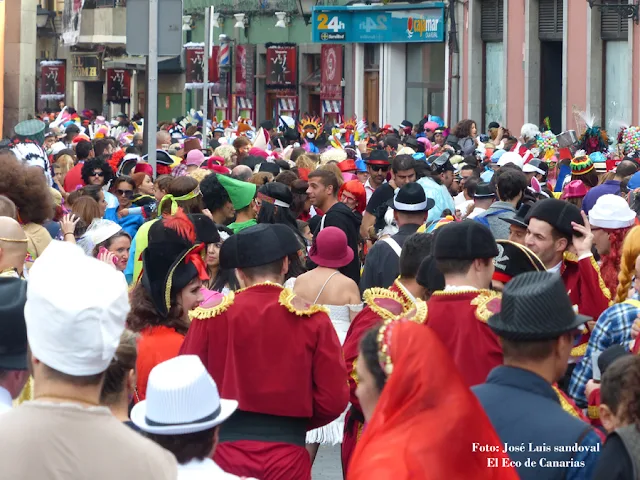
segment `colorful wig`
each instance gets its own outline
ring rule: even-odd
[[[622,248],[618,255],[619,259],[619,266],[618,283],[616,292],[615,303],[620,303],[625,301],[628,297],[628,293],[631,286],[633,277],[635,272],[635,263],[640,253],[640,226],[635,226],[629,230],[622,244]],[[613,251],[614,246],[612,241],[610,256]],[[602,272],[604,278],[604,270]]]
[[[366,206],[366,194],[364,186],[359,180],[351,180],[344,183],[340,188],[338,194],[339,199],[345,190],[355,196],[356,202],[356,209],[361,215],[364,211]]]

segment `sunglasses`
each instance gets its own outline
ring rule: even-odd
[[[116,192],[118,196],[123,196],[127,198],[132,198],[134,193],[133,190],[127,190],[117,189]]]
[[[104,172],[100,171],[93,171],[90,176],[93,176],[104,177]]]
[[[370,165],[371,170],[375,172],[379,171],[382,172],[388,172],[389,168],[389,166]]]

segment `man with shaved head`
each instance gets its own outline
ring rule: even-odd
[[[0,276],[6,276],[21,277],[23,273],[24,265],[27,254],[27,237],[20,224],[15,220],[9,217],[0,217]]]
[[[166,148],[171,144],[171,137],[170,135],[167,131],[161,130],[157,132],[156,137],[156,149],[159,150],[165,150],[166,152]]]
[[[234,167],[232,171],[232,175],[235,179],[247,182],[252,178],[253,172],[249,166],[243,165],[239,165]]]

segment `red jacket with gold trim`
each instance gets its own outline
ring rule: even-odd
[[[287,417],[309,418],[308,429],[324,426],[340,416],[347,406],[349,391],[340,342],[328,315],[323,307],[307,304],[279,284],[267,283],[241,290],[191,312],[192,322],[179,354],[193,354],[198,355],[217,384],[221,397],[237,400],[242,411]]]
[[[592,317],[595,322],[600,316],[611,304],[611,295],[600,274],[600,269],[592,255],[580,260],[574,255],[566,251],[561,269],[561,276],[573,305],[577,305],[579,313]],[[591,331],[586,330],[576,345],[572,350],[571,355],[574,359],[578,359],[585,354]]]
[[[469,387],[479,384],[484,383],[490,371],[503,363],[502,349],[497,336],[487,325],[488,318],[494,313],[499,311],[501,297],[499,293],[488,290],[436,291],[427,303],[428,313],[427,326],[433,329],[450,353],[463,378]]]

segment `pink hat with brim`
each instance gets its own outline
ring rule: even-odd
[[[561,200],[565,200],[569,198],[578,198],[583,197],[587,194],[588,190],[584,183],[580,180],[573,180],[566,185],[561,196]]]
[[[326,227],[319,232],[315,239],[315,241],[309,252],[309,257],[316,265],[329,268],[340,268],[349,264],[354,259],[354,251],[348,246],[346,234],[337,227]]]

